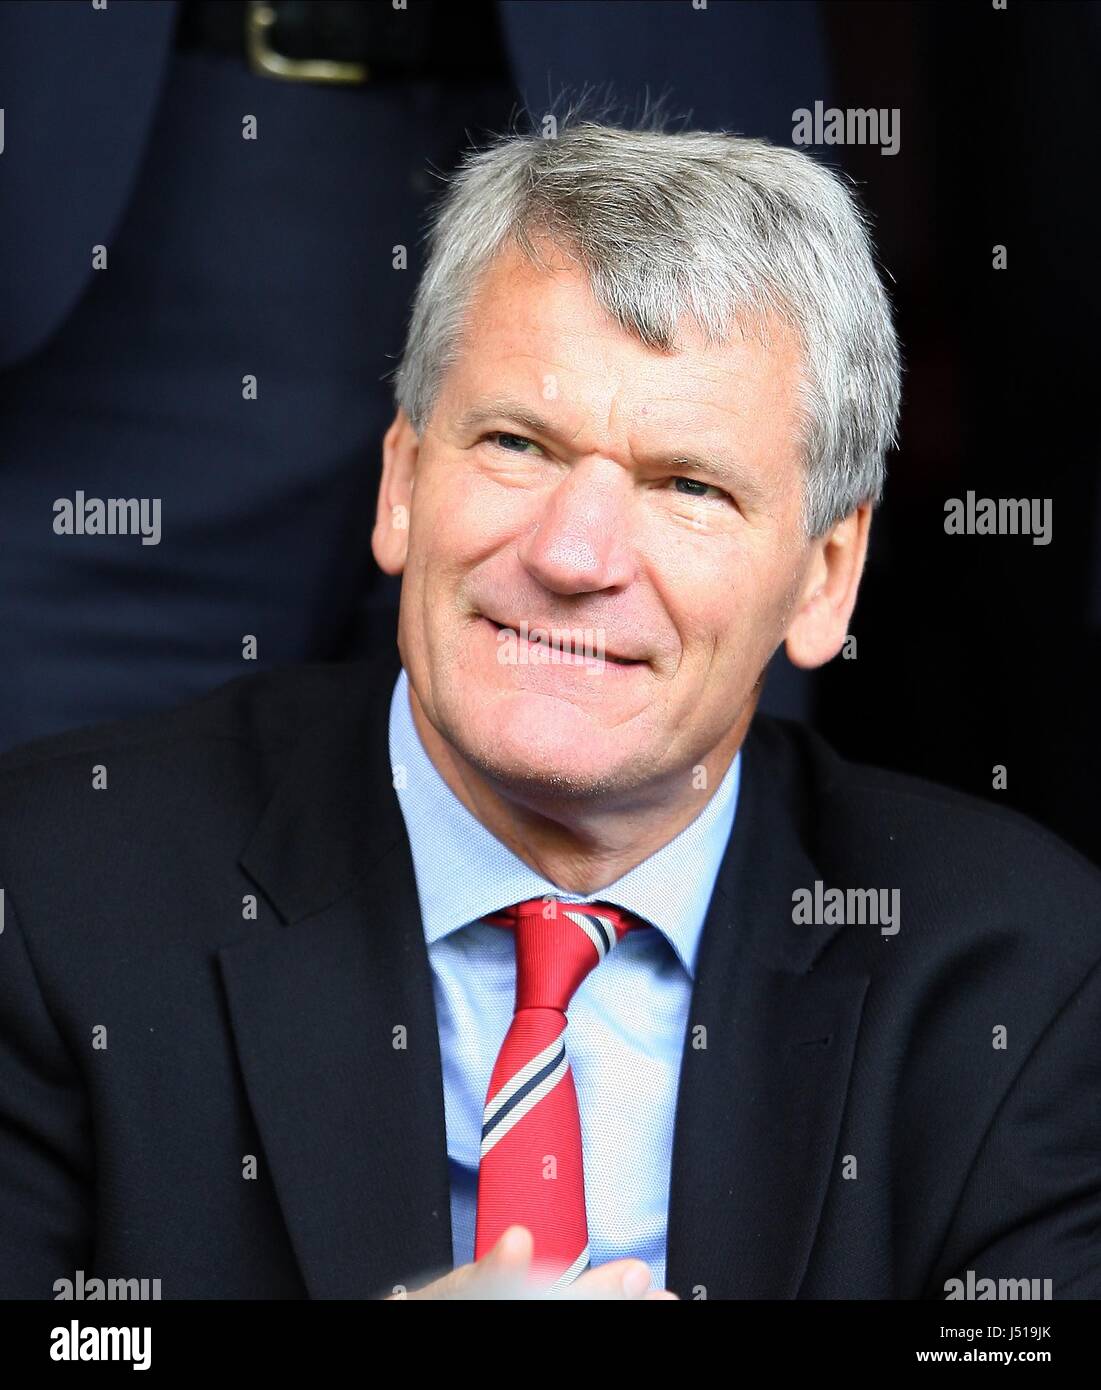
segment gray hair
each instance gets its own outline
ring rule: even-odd
[[[416,294],[404,352],[395,376],[395,398],[420,434],[434,406],[444,373],[457,356],[468,308],[482,273],[510,239],[538,266],[542,264],[532,238],[542,236],[581,261],[598,304],[623,328],[654,349],[675,351],[677,323],[688,314],[711,344],[727,342],[735,324],[767,342],[766,315],[773,314],[795,331],[801,348],[798,439],[805,467],[803,522],[808,535],[820,536],[861,503],[881,499],[887,449],[896,442],[901,368],[888,298],[877,272],[865,218],[842,178],[803,152],[725,133],[626,129],[587,120],[558,130],[556,137],[510,133],[465,156],[431,219],[427,265]]]

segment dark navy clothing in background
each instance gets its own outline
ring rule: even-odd
[[[520,91],[537,113],[564,88],[607,83],[624,102],[665,91],[695,127],[724,127],[790,142],[792,108],[828,92],[814,4],[652,3],[509,3],[449,7],[447,47],[468,44],[470,76],[418,78],[340,87],[258,77],[234,56],[175,44],[181,10],[173,0],[91,4],[37,0],[0,6],[0,104],[6,111],[0,164],[0,747],[74,726],[171,705],[250,670],[354,652],[363,608],[394,603],[397,584],[380,576],[370,554],[382,435],[394,414],[390,383],[421,261],[426,204],[472,134],[506,127]],[[55,535],[53,503],[85,497],[160,499],[162,528],[157,546],[130,535]],[[245,637],[257,638],[257,662],[241,660]],[[408,270],[393,269],[394,246],[408,248]],[[256,116],[258,139],[242,139],[242,119]],[[257,377],[257,400],[243,400],[243,377]],[[107,247],[107,269],[92,269],[94,246]],[[772,709],[798,713],[780,694]]]

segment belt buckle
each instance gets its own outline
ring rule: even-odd
[[[276,21],[276,14],[267,0],[249,0],[246,18],[246,50],[251,71],[260,75],[293,81],[354,84],[367,82],[370,75],[366,64],[328,59],[297,59],[278,52],[271,46],[270,32]]]

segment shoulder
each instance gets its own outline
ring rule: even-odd
[[[117,755],[151,759],[168,755],[181,745],[193,747],[202,743],[235,742],[261,749],[295,740],[311,722],[325,718],[345,697],[360,675],[360,663],[342,665],[317,663],[240,676],[202,696],[163,711],[83,727],[21,744],[0,755],[0,784],[22,774],[40,774],[73,760],[84,762],[97,755]]]
[[[942,917],[1014,921],[1041,932],[1058,926],[1064,946],[1072,940],[1088,954],[1101,955],[1101,871],[1079,852],[1037,822],[1005,806],[930,781],[845,759],[817,732],[796,722],[758,715],[746,751],[777,784],[811,858],[838,882],[898,886],[917,908],[940,907]]]
[[[340,725],[347,713],[359,707],[382,673],[371,663],[301,665],[239,677],[204,696],[170,710],[84,728],[23,744],[0,755],[0,854],[67,851],[84,843],[97,846],[131,843],[209,820],[212,825],[254,818],[266,802],[284,765],[297,751]]]

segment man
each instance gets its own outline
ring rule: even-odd
[[[48,1297],[60,1278],[160,1277],[164,1297],[583,1296],[641,1298],[943,1298],[983,1280],[1048,1280],[1057,1299],[1101,1293],[1097,1029],[1101,1007],[1101,894],[1095,870],[1034,824],[921,782],[847,764],[806,728],[753,715],[762,671],[780,643],[801,667],[828,662],[845,642],[898,405],[897,344],[862,220],[842,182],[805,155],[726,135],[620,130],[583,121],[550,139],[510,137],[466,161],[439,210],[398,377],[372,544],[378,563],[402,582],[397,638],[382,632],[372,660],[244,678],[183,710],[37,743],[0,761],[0,880],[7,894],[0,977],[0,1293]]]
[[[501,127],[521,94],[541,121],[554,93],[607,84],[629,102],[659,88],[701,126],[722,125],[784,140],[808,91],[830,105],[833,82],[822,8],[813,0],[773,5],[590,0],[539,5],[526,0],[141,0],[6,0],[0,6],[0,438],[0,748],[86,724],[169,708],[235,676],[243,634],[256,638],[256,669],[359,655],[361,608],[396,610],[398,588],[372,564],[369,541],[380,444],[394,409],[381,367],[394,361],[421,265],[418,233],[428,195],[462,152],[466,132]],[[164,526],[104,535],[83,508],[143,498]],[[763,702],[779,713],[807,708],[809,678],[778,661]]]

